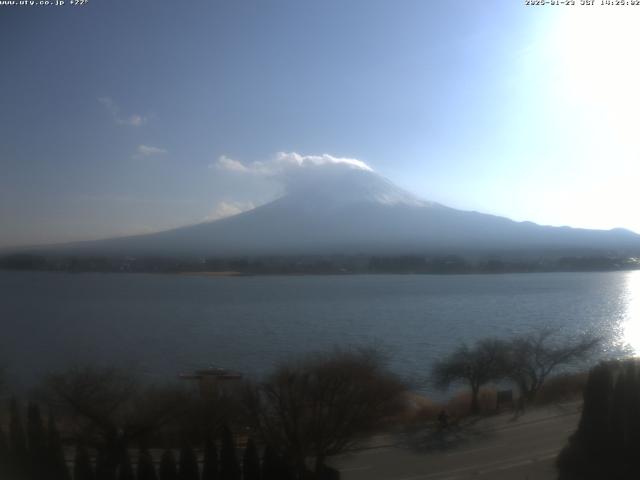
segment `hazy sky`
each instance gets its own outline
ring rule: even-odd
[[[241,166],[272,161],[279,152],[345,157],[359,161],[424,198],[460,208],[478,210],[546,224],[605,228],[626,227],[640,232],[638,169],[640,146],[640,69],[638,56],[640,7],[525,7],[521,1],[417,1],[192,0],[188,2],[149,0],[90,0],[85,7],[0,7],[0,246],[101,237],[158,230],[227,215],[267,201],[280,191],[276,176],[240,175]]]

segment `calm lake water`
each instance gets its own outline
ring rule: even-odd
[[[27,386],[46,371],[64,368],[75,363],[111,363],[134,368],[153,379],[174,378],[179,372],[214,364],[259,376],[269,371],[275,363],[293,354],[338,345],[380,345],[390,353],[393,368],[410,379],[417,389],[423,389],[431,363],[462,342],[486,336],[508,336],[542,326],[555,326],[568,336],[590,331],[607,336],[606,353],[615,355],[626,347],[640,352],[640,272],[434,276],[422,275],[308,276],[288,276],[221,278],[168,275],[120,274],[87,274],[0,272],[0,320],[3,326],[0,341],[0,358],[15,380]]]

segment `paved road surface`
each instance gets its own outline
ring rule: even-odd
[[[556,478],[554,463],[556,456],[576,427],[579,417],[578,404],[556,406],[529,412],[517,419],[510,414],[497,416],[481,420],[441,436],[430,428],[394,436],[379,437],[373,441],[372,446],[335,459],[332,464],[341,470],[343,480],[455,480],[460,479],[525,480],[551,480]]]

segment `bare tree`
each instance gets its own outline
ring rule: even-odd
[[[144,387],[130,374],[120,369],[97,367],[73,368],[63,373],[49,375],[46,381],[45,394],[48,402],[64,415],[75,427],[75,434],[78,439],[93,445],[104,454],[105,468],[111,471],[120,463],[127,448],[131,441],[143,438],[159,428],[181,412],[183,396],[174,388]]]
[[[291,362],[282,366],[261,385],[250,386],[247,390],[247,404],[251,422],[266,443],[277,450],[287,459],[298,478],[307,470],[307,461],[311,460],[316,471],[322,470],[326,457],[341,453],[351,446],[362,436],[367,434],[380,425],[380,421],[397,412],[402,408],[404,385],[395,375],[388,371],[379,353],[373,350],[335,350],[329,353],[308,355],[298,362]]]
[[[227,388],[215,388],[203,395],[192,390],[192,395],[184,399],[184,412],[173,422],[168,425],[165,433],[169,436],[177,436],[189,438],[194,443],[204,444],[213,437],[219,435],[225,425],[233,427],[239,425],[246,426],[246,421],[243,417],[244,411],[242,402],[243,394],[242,383],[237,388],[233,387]]]
[[[533,401],[545,381],[552,372],[560,366],[583,360],[591,353],[601,340],[591,334],[575,340],[558,338],[554,329],[542,328],[525,335],[515,337],[509,341],[508,355],[506,359],[505,370],[505,375],[515,382],[524,398],[528,401]]]
[[[475,414],[479,412],[479,404],[478,399],[480,388],[488,382],[500,379],[504,374],[504,366],[508,348],[504,341],[497,339],[484,339],[477,342],[471,347],[463,344],[447,357],[435,364],[432,369],[432,377],[435,384],[440,388],[447,388],[452,384],[458,382],[467,383],[471,389],[471,413]]]

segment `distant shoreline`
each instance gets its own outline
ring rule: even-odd
[[[182,272],[176,272],[172,274],[187,276],[193,276],[216,277],[229,277],[250,276],[254,275],[250,273],[245,273],[237,271],[186,271]],[[128,273],[127,271],[123,273]],[[173,272],[169,272],[170,274]]]
[[[16,269],[0,268],[0,272],[30,272],[76,274],[89,273],[143,275],[165,275],[189,277],[222,278],[261,277],[298,277],[321,276],[436,276],[440,277],[461,276],[483,276],[537,274],[564,273],[607,273],[640,271],[640,268],[577,270],[547,270],[525,271],[504,271],[500,272],[482,271],[442,272],[438,273],[432,272],[395,272],[391,271],[385,272],[356,271],[346,272],[250,272],[228,271],[131,271],[97,270]]]
[[[488,255],[480,257],[455,255],[305,255],[246,257],[137,257],[115,256],[52,256],[29,254],[11,254],[0,258],[0,270],[19,271],[64,271],[73,273],[88,272],[139,273],[161,273],[196,276],[219,277],[278,275],[345,275],[364,274],[425,275],[482,274],[573,272],[630,271],[640,269],[640,255],[595,255],[554,255],[526,256]]]

